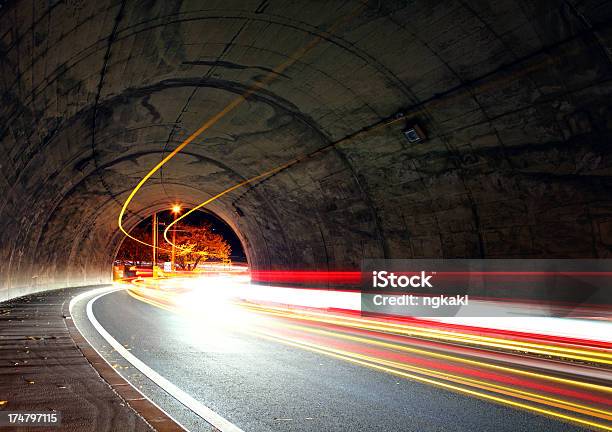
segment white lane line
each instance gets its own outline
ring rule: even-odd
[[[127,350],[102,327],[95,317],[93,311],[93,304],[96,300],[114,291],[110,291],[99,295],[89,301],[86,307],[87,315],[91,323],[101,336],[127,361],[161,388],[210,424],[222,432],[244,432],[240,428],[229,421],[195,399],[187,393],[179,388],[159,374]]]
[[[81,298],[94,295],[99,292],[102,292],[108,294],[116,291],[126,289],[124,288],[112,288],[104,287],[102,288],[95,289],[83,293],[71,299],[69,306],[69,311],[74,324],[77,329],[89,344],[107,364],[112,367],[110,363],[94,345],[90,341],[79,327],[77,321],[74,317],[73,310],[74,305],[81,300]],[[178,425],[186,431],[190,432],[188,428],[187,428],[157,404],[129,381],[122,377],[131,387],[167,416]],[[117,374],[121,375],[116,371]]]

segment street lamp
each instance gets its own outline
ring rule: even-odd
[[[172,272],[173,271],[175,271],[175,252],[176,234],[177,226],[175,225],[173,230],[172,239],[171,265]],[[171,211],[172,211],[174,217],[174,221],[176,221],[178,215],[181,211],[181,206],[178,204],[174,204],[172,207]]]
[[[157,267],[157,254],[158,232],[158,221],[157,214],[155,211],[152,216],[152,247],[153,245],[152,252],[152,273],[154,278],[158,277],[157,276],[156,265]]]

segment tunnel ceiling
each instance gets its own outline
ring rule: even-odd
[[[0,255],[3,265],[0,286],[12,295],[40,289],[108,280],[111,261],[121,239],[116,221],[121,205],[141,177],[191,133],[257,82],[271,78],[270,83],[208,129],[150,180],[135,199],[126,222],[128,226],[177,200],[192,206],[241,181],[303,155],[312,155],[262,182],[231,192],[209,206],[238,232],[254,268],[353,269],[366,257],[609,257],[612,238],[611,154],[612,5],[599,1],[372,1],[361,4],[356,1],[35,1],[0,2],[0,57],[2,96],[0,108]],[[401,131],[417,123],[427,137],[418,143],[409,142]],[[296,62],[278,74],[273,69],[294,56]],[[315,39],[316,45],[301,57],[297,53]]]

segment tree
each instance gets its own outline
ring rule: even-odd
[[[216,261],[228,262],[231,252],[231,248],[229,244],[223,237],[223,236],[213,232],[210,223],[205,223],[199,226],[182,225],[180,230],[177,230],[176,243],[177,247],[176,252],[176,264],[183,269],[190,270],[195,269],[200,262],[211,260]]]

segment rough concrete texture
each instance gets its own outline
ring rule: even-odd
[[[612,4],[598,0],[368,1],[359,11],[359,1],[194,1],[5,1],[0,10],[0,155],[0,250],[2,299],[46,288],[108,281],[113,257],[122,239],[116,221],[121,204],[141,177],[194,129],[316,37],[322,38],[314,48],[196,140],[152,178],[132,205],[127,226],[177,200],[191,206],[238,182],[320,148],[327,148],[255,186],[236,190],[213,203],[209,209],[228,222],[243,240],[249,262],[255,268],[345,269],[357,267],[363,257],[608,257],[612,246],[611,146],[612,110]],[[427,140],[411,145],[401,130],[414,121],[427,133]],[[407,119],[385,125],[401,111]]]
[[[70,298],[83,290],[56,290],[56,291],[18,298],[3,304],[0,313],[0,384],[3,409],[11,411],[23,411],[56,412],[61,418],[61,430],[73,432],[164,431],[175,432],[181,429],[120,377],[84,340],[72,323],[68,308]],[[59,428],[35,426],[4,428],[24,431],[55,430]],[[131,407],[138,409],[142,416],[136,413]]]

